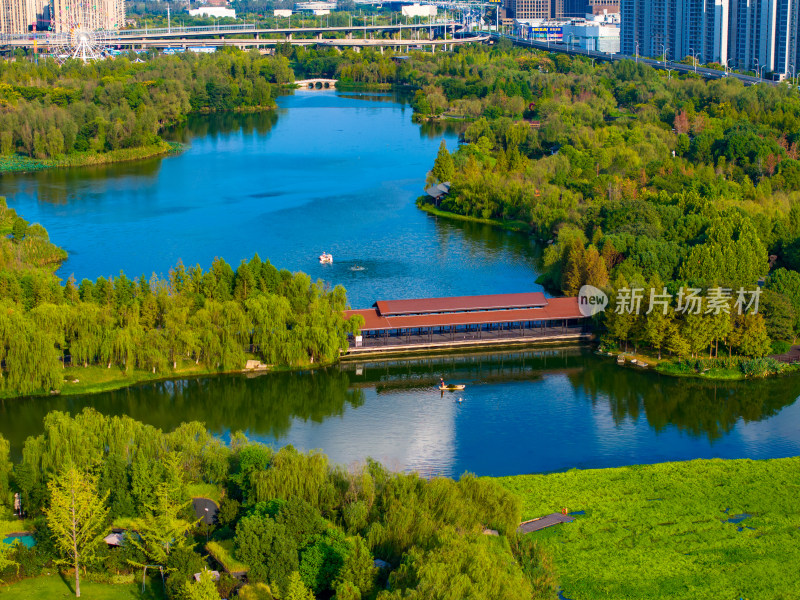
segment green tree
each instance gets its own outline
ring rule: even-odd
[[[192,528],[194,524],[181,518],[180,515],[192,502],[178,502],[170,492],[169,484],[161,482],[156,489],[156,502],[146,506],[145,514],[133,522],[132,529],[139,535],[130,537],[130,543],[146,557],[150,564],[166,566],[171,552],[176,549],[185,548],[188,543],[186,535]],[[134,561],[134,566],[145,566]]]
[[[12,239],[16,242],[21,242],[25,237],[27,230],[28,226],[28,222],[21,218],[22,217],[18,217],[13,221],[12,228]]]
[[[447,148],[445,140],[442,140],[432,169],[430,173],[430,183],[436,183],[451,182],[455,174],[455,168],[453,159]]]
[[[240,588],[238,592],[238,597],[242,600],[274,600],[274,595],[273,595],[270,587],[264,583],[248,583]]]
[[[215,585],[213,576],[211,571],[204,569],[200,574],[200,581],[191,581],[184,584],[183,595],[183,600],[220,600],[220,596]]]
[[[285,591],[281,596],[281,600],[314,600],[314,595],[311,590],[305,586],[299,573],[296,571],[289,576],[288,581],[285,587]]]
[[[50,494],[50,506],[45,511],[48,526],[52,532],[56,546],[67,559],[60,561],[73,567],[75,574],[75,596],[80,597],[80,568],[93,562],[102,543],[102,533],[106,527],[109,510],[106,506],[107,495],[102,497],[98,495],[96,477],[72,467],[62,472],[48,483]]]
[[[10,459],[10,443],[0,434],[0,505],[6,504],[10,502],[10,477],[13,468],[13,464]]]
[[[766,356],[770,351],[771,345],[763,316],[759,313],[749,313],[743,315],[737,316],[736,323],[736,334],[733,338],[733,344],[741,354],[756,358]]]

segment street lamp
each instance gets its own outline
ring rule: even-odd
[[[764,65],[760,67],[760,78],[763,82],[763,72],[766,67],[767,69],[767,65]]]
[[[205,516],[206,532],[207,542],[208,544],[209,532],[209,525],[208,521],[209,517],[209,510],[207,506],[204,510],[205,510],[206,515]]]
[[[663,50],[663,64],[666,65],[667,57],[667,56],[669,49],[665,44],[659,44],[659,45]]]
[[[635,44],[635,59],[637,64],[638,64],[639,54],[639,43],[638,40]]]
[[[729,65],[729,62],[733,59],[731,58],[730,58],[726,60],[725,65],[725,73],[727,77],[732,70]]]
[[[693,64],[695,72],[697,72],[697,58],[700,54],[699,52],[695,53],[693,49],[694,48],[689,48],[690,55],[692,56],[693,60]]]

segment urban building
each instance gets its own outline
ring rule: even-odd
[[[402,5],[401,11],[403,16],[412,17],[436,17],[438,12],[436,5],[428,5],[412,4],[410,5]]]
[[[730,0],[621,0],[621,52],[625,54],[658,57],[665,57],[670,60],[681,60],[690,55],[696,56],[699,61],[725,63],[728,58],[728,34],[730,27]]]
[[[620,0],[589,0],[587,8],[587,14],[599,15],[608,14],[620,14]]]
[[[800,45],[797,40],[800,33],[800,0],[732,0],[732,19],[735,25],[731,28],[729,41],[731,65],[741,69],[775,72],[782,74],[793,74],[800,61]]]
[[[125,7],[124,0],[98,0],[79,2],[75,0],[50,0],[50,12],[49,27],[56,32],[66,32],[77,27],[95,30],[112,30],[124,27],[125,19]]]
[[[574,21],[562,26],[562,34],[564,42],[589,51],[595,51],[609,53],[620,53],[620,30],[617,24],[603,22],[585,21]]]
[[[551,10],[551,0],[505,0],[505,7],[509,15],[519,19],[546,19],[550,18]]]
[[[0,33],[23,33],[29,31],[36,23],[36,19],[35,4],[34,0],[0,0]]]
[[[207,6],[188,10],[188,14],[191,16],[198,16],[218,18],[236,18],[236,13],[235,9],[221,7]],[[289,11],[290,15],[291,11]]]

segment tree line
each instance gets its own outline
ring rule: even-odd
[[[231,110],[251,110],[275,107],[273,87],[289,83],[295,79],[287,59],[282,56],[261,56],[258,52],[220,51],[213,54],[187,53],[173,56],[153,55],[141,62],[134,53],[111,60],[96,61],[85,64],[76,60],[60,65],[53,60],[0,62],[0,141],[0,155],[9,156],[16,153],[39,159],[57,158],[79,152],[104,152],[141,147],[159,143],[165,129],[185,119],[187,114]]]
[[[13,494],[18,494],[25,516],[33,521],[36,544],[31,550],[20,544],[0,547],[0,575],[6,582],[39,575],[53,564],[75,580],[75,592],[87,576],[94,581],[138,581],[145,565],[165,572],[165,589],[168,599],[194,600],[238,597],[283,600],[326,598],[355,600],[435,597],[449,600],[476,597],[528,600],[557,597],[557,585],[549,559],[536,544],[515,534],[521,511],[520,500],[491,479],[464,475],[457,481],[445,478],[423,479],[417,475],[392,473],[373,460],[347,469],[333,465],[320,452],[302,453],[290,446],[277,450],[247,439],[241,432],[232,433],[228,444],[208,433],[200,423],[185,423],[169,434],[126,417],[109,417],[88,408],[74,417],[57,411],[46,415],[43,434],[27,439],[20,460],[9,460],[8,443],[0,436],[0,510],[10,519]],[[220,503],[212,523],[201,523],[190,501],[196,490],[213,490]],[[216,582],[207,570],[228,564],[246,572],[244,585],[225,572]],[[121,545],[109,546],[102,539],[116,523],[125,523]]]
[[[210,370],[242,370],[248,354],[268,364],[295,365],[333,362],[348,344],[347,336],[362,324],[357,318],[346,322],[341,315],[347,306],[345,290],[340,285],[330,290],[323,281],[314,282],[305,274],[280,270],[256,256],[234,269],[222,259],[216,259],[208,270],[178,264],[167,277],[143,276],[131,279],[125,275],[77,282],[71,277],[62,285],[58,278],[46,269],[6,267],[0,269],[0,361],[3,367],[0,389],[13,395],[58,391],[64,383],[64,367],[97,365],[129,371],[137,368],[155,373],[169,373],[185,364],[201,364]],[[24,232],[19,236],[2,239],[2,247],[25,244],[29,234]],[[37,225],[26,228],[46,240],[44,229]]]
[[[673,301],[664,320],[653,314],[627,320],[607,311],[603,319],[608,345],[624,349],[631,344],[684,358],[722,358],[734,354],[755,358],[785,351],[800,333],[800,175],[800,93],[786,86],[745,86],[735,79],[704,81],[692,75],[670,78],[647,66],[629,61],[592,65],[584,58],[502,47],[491,49],[463,48],[425,60],[437,69],[424,71],[415,60],[403,67],[428,76],[412,102],[418,117],[457,116],[468,119],[459,147],[452,155],[442,147],[429,176],[429,182],[451,181],[451,193],[437,204],[438,209],[477,218],[513,222],[545,244],[541,282],[549,289],[574,296],[584,283],[608,290],[660,287],[675,296],[681,288],[762,289],[760,311],[747,318],[721,319],[715,334],[710,314],[687,318]],[[780,369],[776,363],[745,361],[747,370]]]

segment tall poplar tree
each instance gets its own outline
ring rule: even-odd
[[[80,598],[80,567],[94,560],[98,546],[102,543],[102,533],[106,527],[109,510],[106,504],[108,493],[101,497],[98,493],[96,477],[71,466],[48,483],[50,494],[50,507],[44,511],[57,548],[68,558],[60,561],[75,568],[75,595]]]

